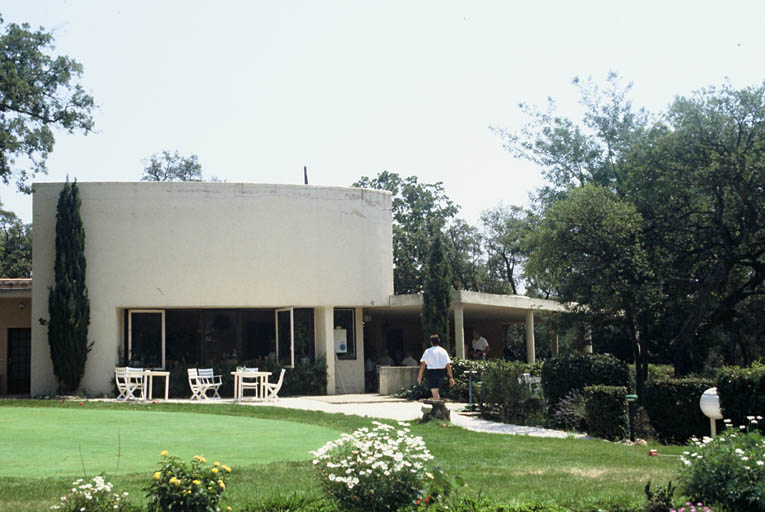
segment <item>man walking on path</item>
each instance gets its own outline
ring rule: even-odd
[[[439,387],[447,374],[449,378],[449,386],[452,387],[455,383],[452,370],[450,358],[446,350],[440,347],[440,336],[434,333],[430,338],[431,347],[425,350],[421,358],[420,366],[417,380],[420,384],[423,379],[423,373],[427,367],[427,384],[432,394],[433,400],[440,400]]]

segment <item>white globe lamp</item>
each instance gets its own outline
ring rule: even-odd
[[[723,418],[720,406],[720,402],[716,387],[713,387],[706,390],[702,395],[699,402],[701,410],[710,420],[710,430],[712,436],[716,435],[716,425],[715,421]]]

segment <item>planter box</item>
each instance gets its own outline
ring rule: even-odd
[[[382,395],[389,395],[397,393],[404,389],[412,386],[416,384],[419,367],[415,366],[379,366],[379,393]]]

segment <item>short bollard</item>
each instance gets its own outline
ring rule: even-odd
[[[478,372],[472,371],[467,371],[469,378],[469,403],[464,409],[464,411],[472,412],[476,410],[477,406],[473,402],[473,375]]]
[[[629,419],[629,427],[630,441],[634,443],[635,441],[635,409],[638,396],[634,394],[629,394],[625,396],[628,403]]]

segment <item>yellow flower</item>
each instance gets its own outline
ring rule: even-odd
[[[161,451],[160,455],[164,457],[164,456],[168,455],[168,451],[166,450],[162,450],[164,451]]]
[[[154,473],[154,478],[155,480],[159,480],[161,476],[161,472],[158,471]]]
[[[226,510],[229,512],[233,511],[232,510],[232,507],[228,506],[227,505]]]
[[[175,486],[179,486],[181,482],[177,477],[174,477],[170,479],[170,483],[174,484]]]
[[[201,483],[200,481],[195,479],[192,483],[195,485],[200,485]]]
[[[193,459],[198,460],[202,459],[201,458],[199,455],[195,455],[194,454]]]
[[[219,468],[215,467],[213,469],[212,467],[212,472],[214,473],[218,473],[218,469]]]
[[[217,460],[216,462],[215,460],[214,465],[216,467],[220,466],[220,464]]]
[[[230,473],[231,472],[231,468],[228,466],[224,466],[224,468],[226,471]]]
[[[202,463],[206,463],[206,459],[204,457],[200,457],[200,459],[199,459]]]
[[[218,483],[221,489],[225,489],[225,483],[221,480],[219,480]]]

